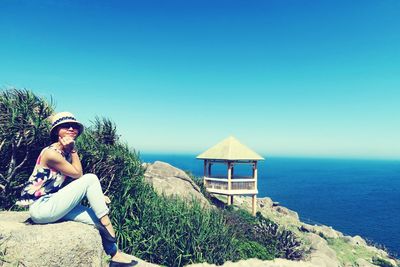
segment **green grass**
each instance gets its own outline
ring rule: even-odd
[[[244,240],[238,240],[237,239],[235,247],[236,246],[238,251],[238,255],[240,259],[244,259],[257,258],[263,260],[271,260],[275,258],[274,256],[266,247],[259,243],[254,241]]]
[[[327,238],[328,245],[336,252],[337,256],[338,259],[342,266],[346,264],[352,264],[353,266],[357,266],[356,261],[361,258],[368,261],[369,262],[371,262],[373,257],[376,254],[371,251],[367,250],[365,247],[361,246],[354,246],[345,241],[343,238]]]
[[[119,244],[127,252],[154,263],[170,266],[181,266],[198,262],[206,262],[220,264],[232,258],[236,251],[234,245],[235,235],[226,224],[221,212],[217,210],[204,209],[198,202],[188,203],[176,197],[170,197],[160,196],[155,193],[151,186],[141,182],[137,183],[127,180],[122,184],[123,192],[115,197],[116,204],[112,207],[112,217],[116,225]]]

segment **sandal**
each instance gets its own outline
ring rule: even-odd
[[[109,267],[128,267],[135,266],[139,263],[137,261],[133,260],[129,263],[125,263],[114,261],[111,260],[109,263]]]
[[[106,226],[110,225],[110,223],[106,225],[102,225],[101,223],[99,224],[96,225],[96,226],[99,231],[102,238],[106,239],[106,240],[111,242],[116,243],[116,238],[111,235],[107,229]]]

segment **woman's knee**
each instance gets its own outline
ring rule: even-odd
[[[92,173],[86,173],[88,174],[84,174],[84,175],[78,179],[81,179],[86,180],[89,184],[94,183],[98,183],[99,181],[98,177],[96,177],[98,176]]]

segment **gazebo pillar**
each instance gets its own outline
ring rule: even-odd
[[[204,177],[207,177],[207,160],[204,160]],[[203,183],[204,187],[207,188],[207,181],[206,179],[202,179],[204,180]]]
[[[252,198],[252,215],[255,216],[257,211],[256,208],[257,195],[253,195]]]
[[[231,163],[232,162],[228,161],[228,190],[231,191],[232,185],[232,168]],[[226,204],[231,205],[233,204],[233,195],[228,195],[228,203]]]
[[[257,180],[258,176],[257,167],[257,161],[254,161],[253,164],[253,179],[255,180],[254,185],[255,183],[255,188],[257,188]],[[257,196],[255,193],[252,197],[252,212],[253,216],[255,216],[257,211],[256,204],[257,206]]]

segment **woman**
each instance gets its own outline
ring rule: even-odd
[[[37,160],[34,170],[21,194],[21,200],[16,204],[23,205],[30,205],[29,210],[33,222],[41,224],[71,220],[93,225],[98,228],[102,238],[102,242],[105,252],[111,256],[110,267],[123,267],[134,266],[138,263],[132,259],[130,255],[125,254],[117,249],[115,233],[108,214],[109,210],[106,204],[108,198],[104,196],[100,183],[96,175],[92,174],[83,174],[82,167],[75,145],[75,139],[83,132],[84,128],[82,124],[69,112],[60,112],[53,117],[50,133],[51,139],[51,145],[42,150]],[[86,196],[90,204],[91,208],[80,205],[81,200]],[[65,182],[67,177],[73,181],[67,184]]]

